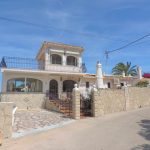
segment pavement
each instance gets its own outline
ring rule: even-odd
[[[47,130],[53,128],[58,127],[71,122],[73,121],[72,119],[65,116],[64,114],[55,112],[49,111],[42,109],[39,109],[35,110],[17,110],[15,114],[15,119],[13,129],[13,137],[16,138],[30,134],[39,132]]]
[[[40,133],[30,135],[20,138],[6,141],[0,149],[9,150],[150,150],[150,108],[142,108],[137,110],[126,112],[116,113],[108,115],[103,116],[98,118],[90,118],[79,120],[67,125]]]

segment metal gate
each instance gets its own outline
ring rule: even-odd
[[[80,95],[80,116],[83,117],[88,117],[92,116],[92,99],[90,94],[90,96],[85,98],[84,96]]]

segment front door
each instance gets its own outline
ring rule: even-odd
[[[58,82],[55,80],[51,80],[49,86],[49,97],[51,100],[55,100],[58,99]]]

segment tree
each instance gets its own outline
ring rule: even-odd
[[[137,75],[137,73],[136,64],[135,66],[131,66],[131,62],[128,62],[125,64],[121,62],[117,64],[116,65],[112,70],[112,73],[115,75],[122,75],[123,71],[127,77],[129,75],[133,76]]]

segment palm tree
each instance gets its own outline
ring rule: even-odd
[[[112,73],[115,75],[122,75],[123,71],[127,77],[129,75],[133,76],[137,75],[137,73],[136,64],[135,66],[131,66],[131,62],[128,62],[125,64],[121,62],[117,64],[116,65],[112,70]]]

